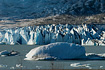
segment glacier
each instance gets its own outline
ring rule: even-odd
[[[91,25],[87,24],[79,25],[61,24],[51,24],[47,25],[43,25],[35,26],[19,27],[11,28],[4,29],[0,29],[0,44],[8,44],[12,45],[17,44],[21,44],[34,45],[34,44],[38,45],[42,45],[51,43],[60,42],[65,42],[78,44],[83,45],[89,45],[98,46],[103,45],[101,46],[105,45],[105,30],[103,25],[102,27],[99,25]]]

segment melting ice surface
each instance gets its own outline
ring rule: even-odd
[[[105,55],[104,57],[105,54],[101,54],[87,53],[86,55],[85,51],[85,48],[79,45],[71,43],[59,42],[55,42],[57,43],[53,43],[46,45],[42,46],[32,49],[26,56],[25,60],[66,60],[71,59],[86,60],[97,60],[104,59],[105,61]]]
[[[85,25],[87,24],[81,25],[74,25],[64,24],[66,25],[61,24],[55,25],[56,24],[51,24],[49,25],[34,26],[22,27],[21,27],[9,29],[0,30],[0,44],[24,44],[31,45],[35,44],[40,45],[52,43],[59,42],[65,42],[78,44],[83,45],[94,45],[92,46],[101,45],[105,45],[105,29],[99,25]]]

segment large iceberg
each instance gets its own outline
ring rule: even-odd
[[[70,43],[64,42],[55,42],[57,43],[53,43],[46,45],[42,45],[44,46],[37,47],[33,49],[28,53],[27,52],[25,60],[105,60],[105,53],[100,54],[92,53],[86,53],[85,51],[85,47],[81,46],[77,44]]]
[[[59,60],[74,59],[79,59],[87,57],[85,55],[85,48],[79,45],[71,43],[59,42],[55,43],[53,43],[46,45],[42,45],[44,46],[37,47],[33,49],[26,55],[26,59],[31,60],[46,60],[50,59]]]

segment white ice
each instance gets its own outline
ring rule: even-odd
[[[92,53],[85,53],[85,47],[75,44],[71,43],[61,42],[55,42],[57,43],[53,43],[46,45],[42,45],[44,46],[37,47],[33,49],[27,54],[26,55],[25,61],[26,60],[68,60],[66,59],[70,60],[72,59],[85,60],[105,60],[105,53],[98,54]]]
[[[90,64],[78,63],[73,63],[69,65],[72,67],[82,67],[92,69],[92,66],[91,68]]]
[[[29,60],[31,59],[38,60],[38,59],[41,60],[47,59],[45,60],[50,59],[54,59],[58,60],[67,59],[80,59],[85,57],[85,48],[79,45],[71,43],[59,42],[55,43],[53,43],[46,45],[41,46],[33,49],[26,55],[26,59],[30,59]]]
[[[87,24],[81,25],[76,25],[78,26],[66,24],[64,25],[60,24],[56,25],[52,24],[52,25],[35,26],[29,27],[31,26],[25,27],[15,28],[9,29],[5,29],[1,31],[0,32],[0,44],[9,44],[13,45],[16,44],[20,44],[35,45],[33,44],[41,45],[57,42],[65,42],[78,44],[83,45],[91,45],[96,46],[99,45],[97,46],[101,45],[104,46],[105,44],[105,36],[104,38],[105,32],[102,27],[97,25],[96,27],[92,25],[85,25]]]

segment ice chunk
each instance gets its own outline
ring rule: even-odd
[[[20,64],[16,64],[17,69],[18,68],[22,68],[23,66]]]
[[[89,65],[91,64],[85,64],[77,63],[73,63],[71,64],[70,65],[70,66],[75,67],[91,67]]]
[[[86,53],[87,59],[90,60],[103,60],[101,59],[105,60],[105,53],[101,54],[91,53]]]
[[[105,66],[100,66],[100,68],[103,68]]]
[[[0,68],[6,68],[8,66],[6,65],[0,64]]]
[[[10,67],[10,69],[15,69],[15,67]]]
[[[9,52],[6,50],[2,51],[0,53],[1,56],[9,56],[10,52]]]
[[[85,57],[85,48],[79,45],[71,43],[59,42],[55,43],[53,43],[46,45],[35,48],[30,51],[26,56],[28,59],[36,59],[34,60],[39,59],[48,59],[46,58],[50,59],[52,58],[53,59],[61,59],[59,60],[66,59],[79,59]]]
[[[19,52],[13,50],[10,52],[9,52],[6,50],[0,52],[0,56],[14,56],[19,54]]]

